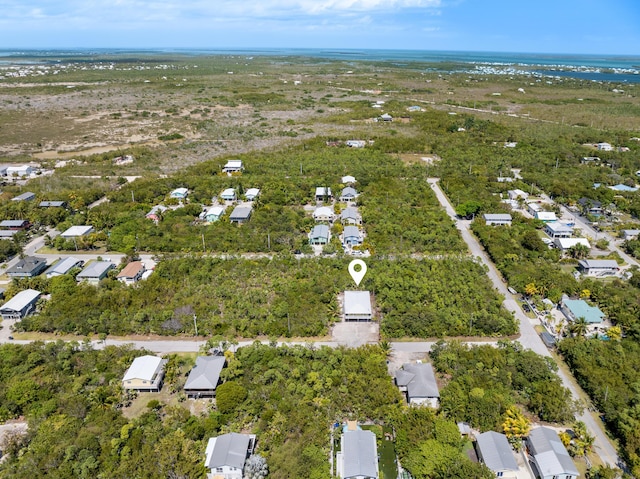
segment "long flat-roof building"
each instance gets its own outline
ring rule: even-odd
[[[244,168],[242,160],[229,160],[222,169],[223,172],[228,173],[234,173],[241,172],[245,169]]]
[[[495,226],[495,225],[502,226],[511,226],[512,222],[512,216],[509,214],[502,214],[498,213],[496,214],[483,214],[483,219],[485,220],[485,224]]]
[[[0,314],[4,320],[19,320],[34,312],[37,301],[41,295],[39,291],[31,289],[27,289],[20,292],[0,307]]]
[[[12,201],[29,201],[34,200],[36,196],[35,193],[31,192],[25,192],[13,198],[12,197]]]
[[[566,224],[555,221],[555,222],[546,223],[544,229],[545,233],[552,239],[561,238],[570,238],[573,234],[573,228]]]
[[[344,321],[370,321],[373,317],[370,293],[369,291],[344,291]]]

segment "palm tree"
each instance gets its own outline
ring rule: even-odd
[[[574,337],[584,337],[587,333],[589,324],[584,317],[579,317],[570,325],[569,330]]]
[[[590,249],[584,244],[579,243],[568,249],[569,256],[576,259],[583,259],[589,255]]]

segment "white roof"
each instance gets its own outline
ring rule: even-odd
[[[573,228],[569,225],[558,222],[550,222],[545,226],[549,229],[554,232],[573,232]]]
[[[344,291],[344,307],[345,315],[371,315],[372,313],[370,295],[370,291]]]
[[[343,184],[354,183],[356,182],[356,179],[352,176],[343,176],[341,180],[341,181]]]
[[[256,188],[249,188],[245,193],[245,197],[255,197],[259,195],[260,191],[260,189]]]
[[[152,381],[156,373],[163,366],[164,362],[162,358],[155,356],[147,355],[135,358],[133,362],[123,377],[123,381],[138,379]]]
[[[592,260],[589,259],[585,260],[580,260],[579,263],[582,266],[589,269],[594,268],[618,269],[618,263],[614,260]]]
[[[20,311],[31,303],[39,298],[41,294],[38,290],[28,289],[20,292],[0,307],[0,310],[5,311]]]
[[[331,196],[331,188],[327,187],[316,187],[315,194],[317,196]]]
[[[235,193],[235,189],[231,188],[227,188],[219,195],[222,197],[235,197],[236,191]]]
[[[582,244],[590,249],[592,247],[586,238],[555,238],[555,243],[559,248],[564,250],[572,247],[578,244]]]
[[[225,211],[223,207],[217,206],[213,206],[207,210],[205,216],[211,215],[220,216]]]
[[[313,217],[315,218],[325,216],[333,216],[334,212],[333,212],[332,208],[323,206],[316,209],[313,213]]]
[[[536,216],[537,219],[547,221],[555,221],[557,218],[555,212],[539,211],[537,211]]]
[[[87,225],[82,225],[80,226],[73,226],[63,232],[60,236],[65,237],[76,237],[83,236],[92,232],[94,227]]]
[[[179,196],[183,196],[187,195],[188,191],[188,189],[183,187],[179,188],[177,188],[172,191],[170,195],[172,197]]]
[[[241,168],[242,166],[242,160],[230,160],[225,164],[225,168]]]
[[[483,214],[483,218],[488,221],[512,221],[512,216],[509,214],[499,213],[495,213],[497,214]]]

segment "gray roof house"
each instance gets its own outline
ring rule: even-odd
[[[328,226],[324,224],[320,224],[313,227],[313,228],[309,236],[309,243],[312,245],[323,245],[328,243],[330,239],[330,231]]]
[[[436,409],[439,405],[439,392],[438,387],[433,369],[431,363],[406,363],[395,373],[395,381],[401,392],[406,393],[407,401],[411,405],[427,405]]]
[[[251,207],[245,206],[236,206],[230,215],[229,219],[232,223],[236,223],[240,224],[248,221],[251,215],[252,211]]]
[[[18,230],[0,230],[0,239],[13,239],[13,238],[18,232]]]
[[[63,201],[43,201],[39,203],[39,207],[46,207],[44,208],[53,207],[65,207],[67,202]]]
[[[28,278],[37,276],[45,270],[47,266],[46,260],[34,257],[27,256],[19,260],[17,264],[7,270],[6,274],[13,278]]]
[[[233,433],[229,433],[214,437],[209,439],[206,449],[205,458],[205,467],[211,470],[210,478],[221,479],[242,479],[245,462],[255,447],[255,435]]]
[[[598,277],[616,275],[619,270],[619,266],[615,260],[591,260],[587,259],[578,261],[578,268],[580,272],[586,275]]]
[[[29,201],[34,200],[36,196],[35,193],[31,192],[25,192],[13,198],[12,197],[12,201]]]
[[[364,430],[344,431],[341,438],[341,450],[337,455],[337,470],[338,476],[342,479],[378,479],[379,475],[378,470],[378,457],[376,439],[375,435],[372,431]]]
[[[483,218],[486,225],[502,225],[511,226],[512,220],[512,216],[509,214],[483,214]]]
[[[29,220],[4,220],[0,222],[0,228],[4,228],[12,230],[23,230],[29,228],[30,224]]]
[[[84,261],[73,257],[65,257],[67,258],[60,259],[54,264],[45,271],[45,277],[50,278],[63,275],[68,273],[71,269],[76,268],[80,268],[84,265]]]
[[[370,321],[373,315],[372,310],[370,292],[368,291],[344,291],[344,321]]]
[[[476,449],[480,460],[499,477],[511,479],[516,479],[518,470],[518,466],[512,449],[505,435],[493,431],[490,431],[480,434],[476,438]]]
[[[35,311],[35,306],[41,294],[38,290],[28,289],[20,292],[0,307],[0,314],[3,320],[19,320]]]
[[[362,223],[362,219],[356,207],[349,206],[342,211],[340,215],[340,219],[343,224],[358,225]]]
[[[343,244],[351,246],[362,244],[363,240],[362,234],[357,226],[349,225],[344,227],[343,234]]]
[[[184,388],[187,396],[196,398],[205,397],[214,397],[216,389],[220,381],[220,374],[225,364],[225,360],[224,356],[200,356],[196,358],[196,362],[187,379]]]
[[[344,202],[349,201],[353,201],[358,195],[357,191],[355,188],[348,186],[343,189],[341,195],[339,199]]]
[[[91,263],[82,270],[76,277],[77,282],[85,281],[92,284],[97,284],[103,279],[107,276],[108,271],[116,267],[112,262],[108,261],[96,261]]]
[[[555,430],[547,427],[539,427],[532,430],[526,439],[525,443],[528,454],[531,456],[539,477],[542,479],[553,479],[559,477],[563,479],[575,479],[580,474]]]
[[[94,229],[93,226],[87,225],[76,225],[72,226],[60,234],[61,237],[68,238],[79,237],[87,235],[93,232]]]

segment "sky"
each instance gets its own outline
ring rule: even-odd
[[[640,55],[640,0],[301,0],[0,0],[0,49],[49,48],[183,48],[206,49],[243,48],[297,48],[390,49],[603,54]]]

